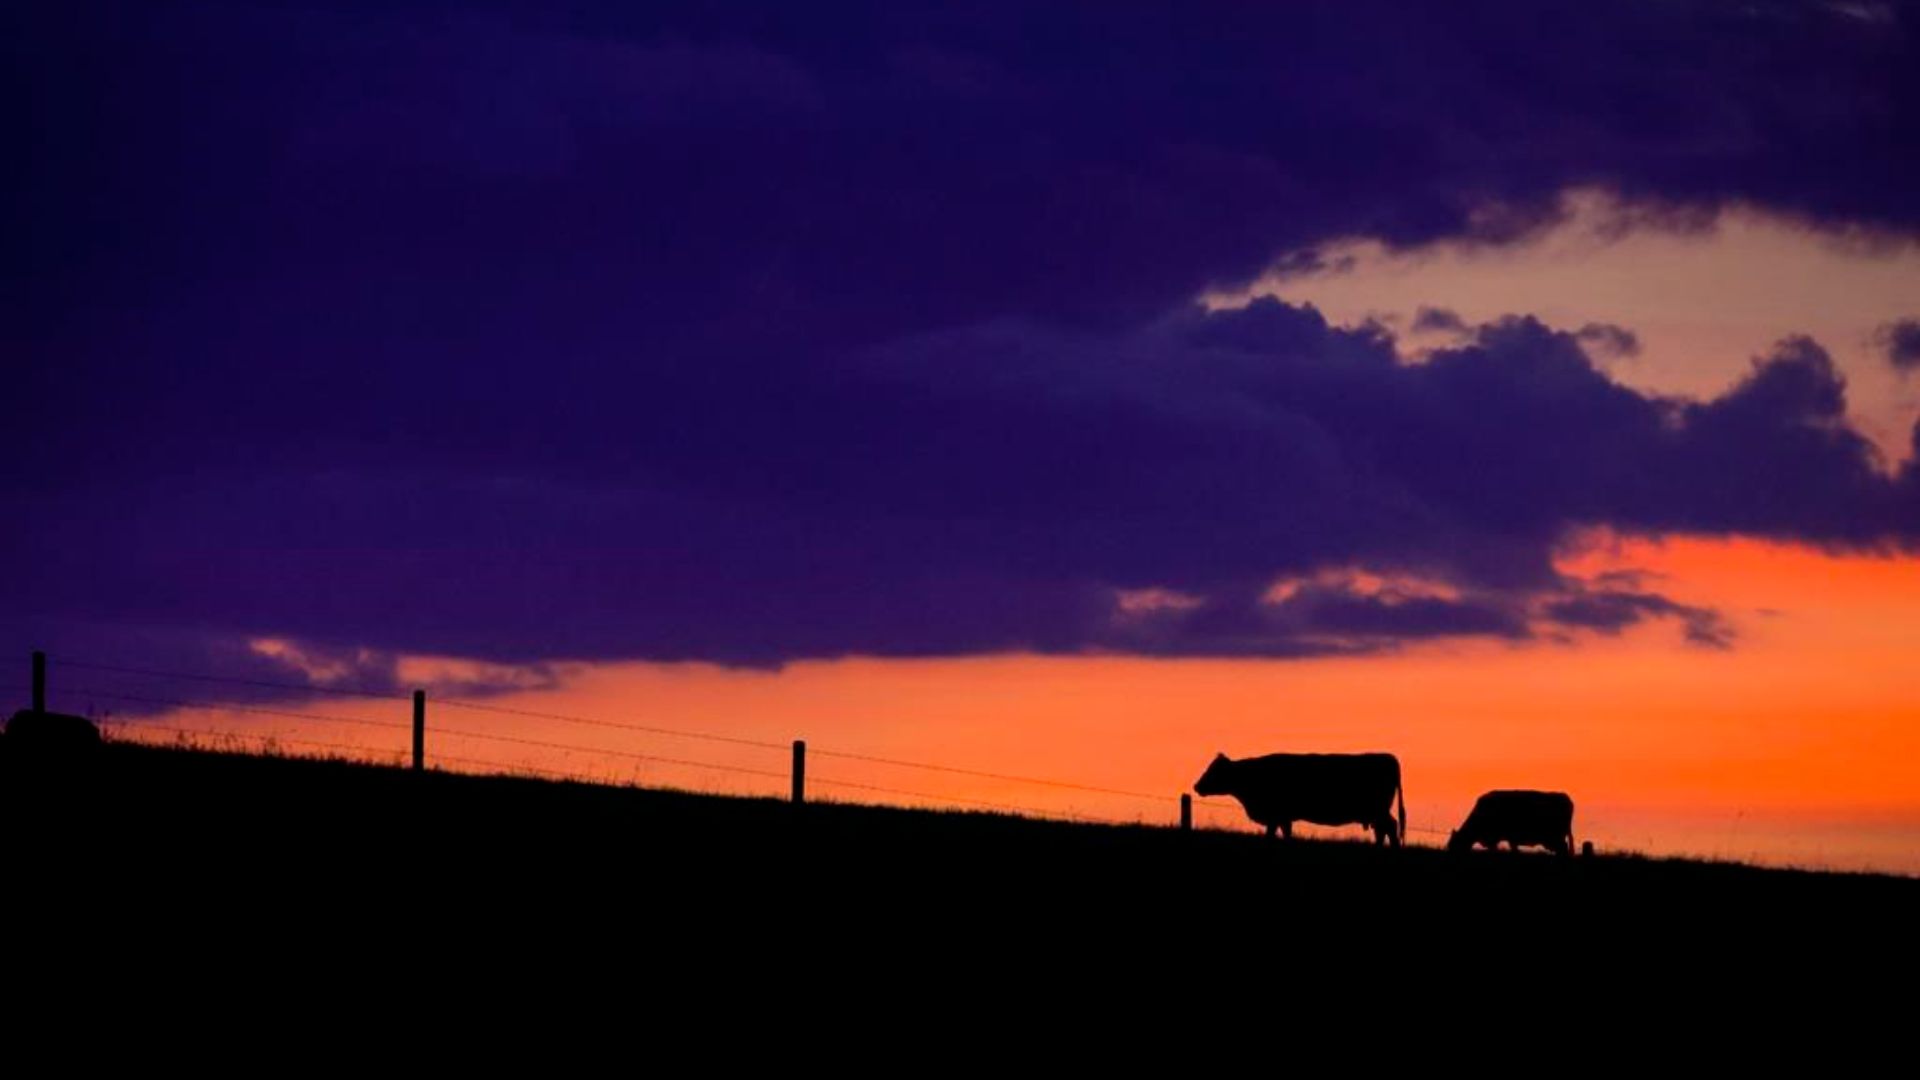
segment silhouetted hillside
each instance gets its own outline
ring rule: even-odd
[[[1073,825],[977,813],[929,812],[735,798],[119,745],[106,746],[93,767],[66,777],[8,774],[4,801],[18,921],[28,900],[46,933],[73,949],[107,931],[207,963],[265,952],[299,967],[350,958],[367,972],[398,972],[429,956],[441,980],[486,957],[487,977],[608,980],[695,996],[787,985],[796,1010],[827,1007],[810,996],[853,986],[964,996],[969,986],[1165,1000],[1169,1009],[1253,1009],[1314,1002],[1364,1026],[1368,1015],[1470,1008],[1468,988],[1510,977],[1546,980],[1553,1002],[1515,985],[1503,991],[1531,1010],[1583,1000],[1844,987],[1851,973],[1910,959],[1920,882],[1886,876],[1810,873],[1684,861],[1446,852],[1140,827]]]

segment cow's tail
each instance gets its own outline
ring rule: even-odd
[[[1398,828],[1397,847],[1404,847],[1407,828],[1407,823],[1404,796],[1404,786],[1396,767],[1396,791],[1398,822]]]

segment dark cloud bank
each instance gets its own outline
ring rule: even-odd
[[[237,649],[245,635],[280,635],[349,657],[377,684],[399,651],[528,663],[557,658],[701,659],[752,665],[843,654],[946,655],[1001,650],[1275,656],[1374,651],[1436,636],[1551,637],[1666,619],[1703,644],[1729,640],[1719,616],[1628,584],[1564,580],[1549,556],[1571,530],[1757,535],[1843,548],[1911,548],[1920,528],[1920,476],[1888,470],[1843,418],[1843,382],[1814,342],[1786,340],[1718,400],[1659,401],[1616,384],[1593,363],[1636,346],[1621,327],[1554,329],[1523,317],[1456,331],[1450,347],[1408,364],[1382,330],[1330,328],[1315,311],[1271,301],[1209,316],[1191,298],[1278,265],[1311,266],[1330,240],[1511,242],[1556,219],[1570,187],[1616,192],[1636,227],[1695,227],[1734,200],[1825,228],[1911,239],[1919,232],[1920,61],[1913,4],[1511,3],[802,5],[544,4],[72,5],[6,17],[13,164],[6,207],[6,419],[0,641],[274,674],[285,668]]]
[[[1878,341],[1885,349],[1888,362],[1898,371],[1904,374],[1920,370],[1920,318],[1909,318],[1894,321],[1879,328],[1876,335]]]

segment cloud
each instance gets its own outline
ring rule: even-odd
[[[1097,650],[1159,656],[1226,656],[1280,658],[1365,655],[1396,650],[1412,642],[1455,637],[1522,640],[1533,636],[1524,610],[1507,597],[1492,596],[1465,598],[1360,591],[1343,582],[1318,582],[1301,587],[1278,600],[1243,594],[1218,596],[1191,606],[1145,613],[1127,612],[1096,644]]]
[[[1411,329],[1415,332],[1461,334],[1468,332],[1469,326],[1462,317],[1450,309],[1422,305],[1416,312]]]
[[[49,687],[53,707],[97,716],[140,717],[211,702],[242,707],[285,700],[330,695],[403,697],[422,688],[434,697],[482,697],[511,690],[542,689],[558,685],[561,673],[552,665],[536,661],[491,668],[464,662],[420,662],[361,646],[339,646],[248,637],[215,629],[45,617],[26,618],[12,614],[0,617],[0,639],[10,643],[24,670],[27,647],[49,653]]]
[[[1735,632],[1721,613],[1710,609],[1682,604],[1658,594],[1626,591],[1593,591],[1577,589],[1566,596],[1546,603],[1544,613],[1548,619],[1564,626],[1591,630],[1608,635],[1615,635],[1650,618],[1671,617],[1681,621],[1686,639],[1695,644],[1716,648],[1730,648]]]
[[[1691,227],[1733,201],[1835,228],[1912,234],[1920,220],[1906,148],[1920,142],[1920,85],[1907,9],[1889,23],[1865,23],[1812,0],[1745,8],[1702,0],[1594,4],[1505,0],[1438,9],[1407,0],[1357,0],[1334,11],[1223,3],[1058,4],[1039,16],[1017,0],[971,5],[836,3],[804,20],[666,2],[639,16],[593,0],[552,11],[496,0],[450,15],[445,5],[401,0],[371,13],[75,1],[19,16],[14,70],[26,136],[8,218],[11,258],[35,268],[21,310],[56,325],[105,300],[137,337],[160,333],[160,322],[248,316],[296,331],[338,315],[388,347],[457,352],[502,339],[578,353],[590,327],[650,350],[732,349],[740,340],[839,341],[1007,316],[1127,323],[1279,265],[1314,265],[1316,249],[1339,237],[1373,237],[1401,247],[1460,238],[1502,243],[1559,219],[1571,186],[1617,192],[1636,227]],[[753,326],[726,317],[740,299],[756,305]]]
[[[1266,273],[1270,278],[1283,279],[1310,276],[1336,275],[1351,271],[1357,264],[1357,257],[1351,254],[1345,254],[1329,259],[1324,252],[1316,248],[1303,248],[1281,254],[1268,265]]]
[[[1592,363],[1630,338],[1513,318],[1478,327],[1411,366],[1382,327],[1335,328],[1313,310],[1270,301],[1208,315],[1190,302],[1276,267],[1317,267],[1336,241],[1507,243],[1559,218],[1568,189],[1606,190],[1630,208],[1622,228],[1694,228],[1736,202],[1834,232],[1912,238],[1920,228],[1909,147],[1920,144],[1920,83],[1907,10],[1867,23],[1813,3],[1744,8],[1705,2],[1430,5],[1363,1],[1344,5],[836,5],[799,16],[692,5],[387,4],[377,12],[167,4],[43,4],[15,20],[19,153],[5,212],[10,366],[0,559],[35,569],[0,581],[6,641],[287,674],[246,645],[270,637],[328,656],[460,656],[511,664],[622,657],[770,665],[804,657],[1004,652],[1307,655],[1458,634],[1516,640],[1544,632],[1540,605],[1569,595],[1551,554],[1568,529],[1747,534],[1824,545],[1909,548],[1920,529],[1920,473],[1890,474],[1844,417],[1840,376],[1812,342],[1787,342],[1720,398],[1676,403],[1618,385]],[[1331,567],[1449,583],[1445,596],[1320,592],[1269,603],[1271,585]],[[1146,590],[1193,599],[1129,623],[1115,598]]]
[[[461,409],[430,409],[388,430],[380,455],[298,463],[302,442],[256,439],[260,460],[120,481],[116,488],[43,491],[31,505],[48,527],[8,535],[8,558],[41,570],[5,584],[7,609],[157,626],[197,624],[330,646],[520,661],[641,658],[761,665],[851,654],[918,656],[1007,651],[1296,656],[1377,651],[1443,635],[1525,639],[1547,619],[1600,629],[1595,608],[1684,618],[1696,639],[1715,635],[1712,622],[1619,579],[1593,585],[1621,596],[1580,596],[1553,567],[1554,546],[1577,529],[1750,534],[1839,546],[1913,545],[1912,475],[1890,476],[1844,418],[1844,388],[1828,357],[1806,339],[1785,341],[1721,398],[1677,403],[1616,384],[1585,353],[1579,337],[1521,317],[1482,326],[1471,339],[1410,365],[1382,329],[1331,327],[1314,309],[1263,299],[1237,311],[1182,310],[1136,330],[1070,329],[1013,321],[912,336],[799,368],[781,353],[691,375],[638,366],[580,398],[522,382],[464,387]],[[466,418],[476,408],[541,433],[508,461],[472,460]],[[1437,581],[1444,589],[1369,591],[1328,583],[1273,601],[1274,582],[1335,567],[1360,567],[1389,581]],[[224,462],[228,446],[215,430],[186,427],[156,452]],[[352,415],[308,418],[307,431],[361,433]]]
[[[1583,326],[1574,334],[1590,352],[1601,358],[1628,358],[1640,355],[1641,345],[1638,336],[1630,330],[1613,324],[1593,322]]]
[[[1475,636],[1519,639],[1530,635],[1526,621],[1508,606],[1493,599],[1358,592],[1347,588],[1314,586],[1299,591],[1278,606],[1284,611],[1298,611],[1302,628],[1334,640],[1396,644],[1429,638]]]
[[[1901,319],[1886,324],[1877,329],[1875,341],[1885,348],[1888,361],[1895,369],[1903,374],[1920,369],[1920,319]]]

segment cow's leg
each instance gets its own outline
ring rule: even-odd
[[[1265,827],[1265,833],[1268,839],[1274,838],[1278,827],[1270,824]]]
[[[1280,828],[1283,838],[1289,841],[1291,840],[1291,831],[1292,825],[1291,821],[1281,823]]]

